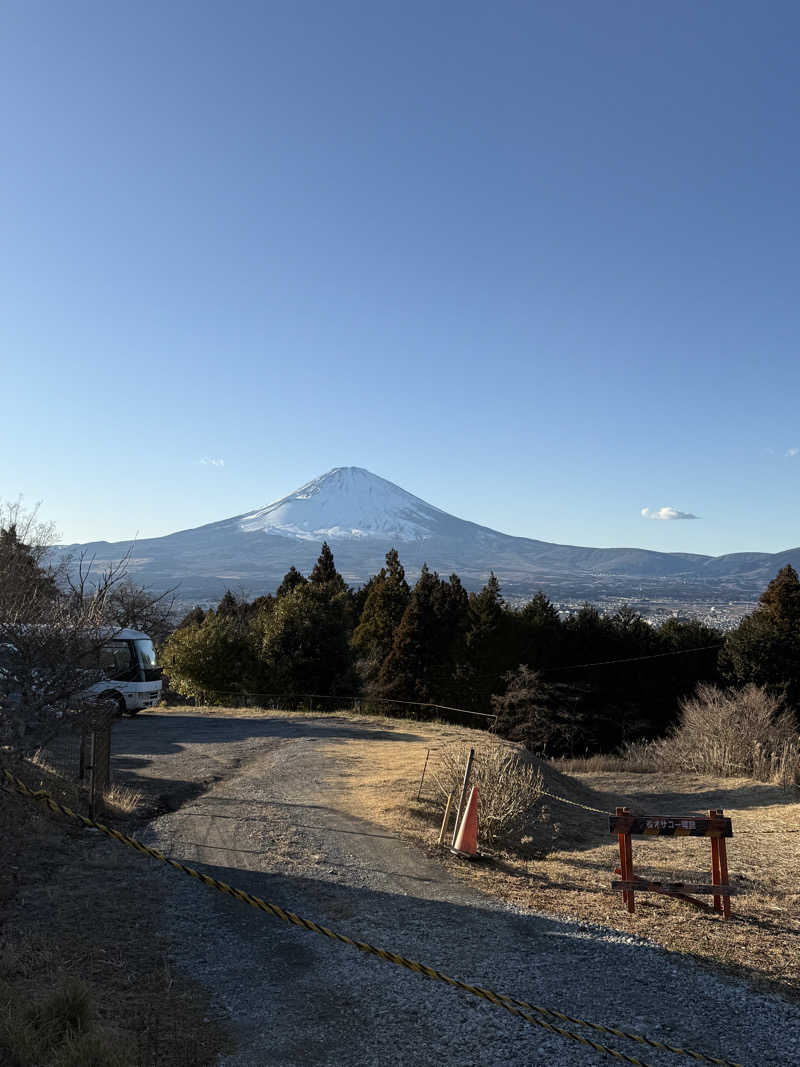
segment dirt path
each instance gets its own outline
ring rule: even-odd
[[[342,811],[336,800],[353,771],[350,740],[394,745],[413,737],[413,723],[392,728],[331,718],[248,718],[168,713],[119,724],[115,739],[115,773],[142,783],[169,808],[182,799],[182,806],[155,819],[148,830],[149,843],[222,879],[340,931],[424,961],[455,976],[577,1015],[642,1031],[654,1037],[715,1052],[747,1064],[788,1065],[799,1060],[800,1009],[776,999],[752,994],[743,984],[706,973],[684,959],[617,932],[511,910],[452,877],[442,865],[375,824]],[[232,1065],[369,1064],[595,1064],[600,1056],[447,988],[259,914],[164,869],[169,901],[165,922],[175,962],[212,989],[215,1001],[233,1021],[239,1050],[222,1062]],[[653,1065],[679,1060],[625,1042],[623,1050]]]

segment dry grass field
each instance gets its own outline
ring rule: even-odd
[[[225,1032],[214,1019],[205,989],[173,973],[166,958],[166,948],[156,931],[163,894],[157,868],[142,862],[136,853],[87,831],[82,831],[15,794],[3,791],[0,799],[0,1063],[15,1067],[189,1067],[217,1062],[217,1052],[226,1046]],[[53,776],[45,765],[23,772],[30,787],[45,788],[69,806],[80,806],[73,786]],[[135,833],[132,817],[137,794],[121,787],[113,793],[106,821]]]
[[[384,728],[413,732],[420,740],[385,744],[367,740],[346,742],[349,773],[342,784],[342,802],[350,811],[410,837],[431,852],[438,852],[458,876],[523,908],[603,924],[748,978],[754,985],[794,997],[800,996],[800,794],[750,780],[653,773],[598,772],[567,776],[546,764],[543,769],[545,790],[608,812],[623,804],[643,814],[684,815],[722,808],[733,820],[734,837],[727,842],[731,883],[741,892],[732,899],[733,916],[727,921],[680,900],[654,894],[636,894],[636,914],[629,915],[610,885],[618,858],[617,840],[608,834],[606,817],[543,796],[540,819],[532,821],[530,837],[515,851],[494,850],[489,860],[470,864],[435,847],[445,802],[436,780],[443,747],[469,744],[479,749],[492,742],[486,734],[443,725],[385,721]],[[710,842],[701,838],[633,838],[635,872],[646,879],[710,883]],[[420,802],[416,798],[428,747],[431,752]]]
[[[339,766],[337,788],[342,809],[406,836],[443,861],[457,876],[520,907],[599,924],[648,939],[666,949],[693,957],[700,963],[743,976],[755,986],[793,998],[800,998],[800,791],[744,779],[619,770],[564,774],[551,764],[541,764],[545,790],[574,802],[570,806],[544,795],[522,844],[513,850],[492,847],[489,859],[475,863],[460,860],[436,845],[445,802],[442,776],[443,750],[473,746],[479,751],[498,742],[485,732],[441,723],[368,716],[340,710],[324,718],[379,727],[384,739],[329,740]],[[638,892],[635,915],[629,915],[610,886],[618,860],[617,839],[608,834],[606,817],[574,804],[612,811],[620,804],[642,814],[673,815],[705,814],[709,808],[722,808],[733,820],[734,837],[727,842],[730,881],[740,892],[732,898],[732,917],[727,922],[682,900]],[[634,872],[645,879],[710,883],[710,842],[701,838],[633,838]],[[191,713],[242,717],[285,716],[320,719],[320,713],[192,707]],[[420,799],[416,800],[428,751],[428,765]],[[393,731],[399,736],[389,744],[384,737]]]

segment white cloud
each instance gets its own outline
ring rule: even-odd
[[[664,506],[657,509],[652,509],[645,507],[641,509],[641,516],[648,519],[659,520],[699,519],[699,517],[691,513],[683,512],[671,506]]]
[[[198,462],[202,465],[208,465],[216,467],[224,467],[225,463],[224,459],[220,458],[203,458]]]
[[[792,447],[787,449],[785,453],[785,457],[790,458],[796,456],[800,453],[800,448],[796,447]]]

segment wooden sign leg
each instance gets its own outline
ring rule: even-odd
[[[719,845],[720,839],[717,837],[711,836],[712,885],[716,886],[721,884],[720,853]],[[713,907],[716,912],[723,912],[722,897],[718,895],[713,895]],[[713,817],[718,813],[714,810],[709,810],[709,817]]]
[[[729,880],[727,863],[726,842],[724,836],[718,839],[718,860],[720,872],[720,884],[724,886],[729,886]],[[722,896],[722,908],[723,918],[728,919],[731,913],[731,904],[729,895]],[[720,809],[718,815],[723,816],[723,810]]]
[[[620,868],[622,881],[633,881],[632,841],[630,833],[618,833],[618,840],[620,855]],[[622,890],[622,898],[630,914],[634,913],[635,909],[633,890]],[[615,812],[619,816],[629,815],[629,810],[623,807],[618,807]]]

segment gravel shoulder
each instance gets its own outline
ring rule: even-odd
[[[800,1059],[800,1008],[777,998],[755,994],[742,982],[708,973],[680,956],[616,931],[513,909],[452,876],[440,862],[367,819],[358,818],[338,803],[343,778],[352,774],[347,742],[367,739],[381,746],[412,736],[414,723],[396,725],[298,716],[246,718],[174,712],[149,714],[115,729],[114,775],[143,789],[164,813],[151,821],[144,839],[172,856],[333,929],[427,963],[459,978],[572,1014],[754,1065],[791,1065]],[[238,1048],[220,1062],[235,1067],[313,1064],[505,1064],[580,1065],[601,1062],[603,1057],[451,989],[260,914],[164,868],[163,930],[173,963],[208,988],[215,1006],[230,1019]],[[680,1062],[673,1056],[578,1030],[654,1065]]]

